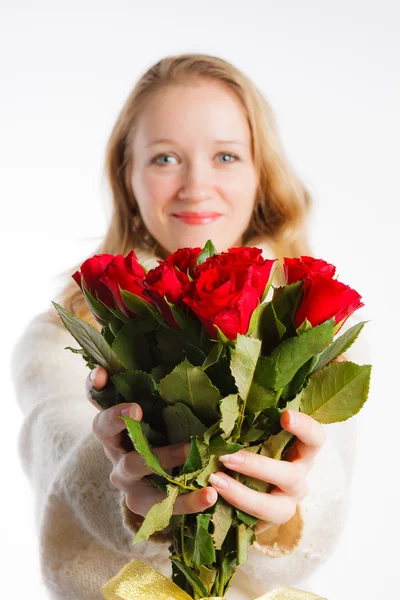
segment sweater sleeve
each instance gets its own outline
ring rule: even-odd
[[[49,313],[42,313],[34,318],[26,327],[14,346],[11,359],[11,368],[16,398],[23,415],[18,444],[19,455],[23,469],[33,489],[35,524],[40,541],[40,563],[44,582],[54,593],[56,598],[78,598],[104,600],[99,589],[133,557],[143,560],[168,577],[171,573],[168,544],[164,543],[168,534],[160,532],[146,541],[131,547],[141,518],[125,508],[124,494],[110,483],[112,465],[104,452],[103,447],[94,435],[92,426],[97,410],[86,398],[84,385],[88,370],[81,356],[65,349],[66,345],[77,348],[77,343],[65,328],[52,321]]]
[[[355,457],[357,415],[347,421],[324,425],[327,437],[323,447],[316,457],[308,476],[309,493],[297,506],[296,514],[284,525],[271,527],[258,535],[248,551],[248,561],[238,568],[236,586],[256,597],[280,585],[294,585],[301,579],[308,576],[332,554],[339,539],[347,517],[351,491],[352,474]],[[360,365],[371,364],[371,351],[368,339],[368,322],[351,347],[344,353],[347,359]],[[361,320],[369,320],[366,316],[360,317],[353,314],[346,322],[339,333],[339,336]]]

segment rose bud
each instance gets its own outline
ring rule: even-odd
[[[335,317],[335,325],[343,320],[342,324],[336,333],[339,331],[349,316],[356,310],[365,305],[361,301],[361,296],[353,289],[337,280],[333,279],[329,276],[325,276],[319,273],[315,273],[312,277],[307,278],[304,282],[303,287],[303,295],[296,312],[294,320],[296,328],[300,327],[306,318],[313,327],[323,323],[327,320]]]

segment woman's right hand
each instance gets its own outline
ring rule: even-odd
[[[142,408],[137,404],[121,403],[103,410],[91,396],[92,386],[98,391],[104,388],[107,383],[108,377],[107,371],[102,367],[98,367],[89,374],[86,381],[86,391],[88,400],[99,410],[93,421],[93,433],[103,446],[104,452],[113,465],[113,469],[110,475],[110,480],[113,485],[124,493],[127,507],[134,513],[144,517],[152,506],[165,498],[166,494],[157,489],[145,476],[152,473],[138,452],[125,450],[122,444],[122,434],[126,427],[124,420],[119,416],[129,416],[139,422],[143,416]],[[201,512],[215,503],[218,497],[217,491],[210,485],[199,490],[179,495],[174,504],[173,515]],[[184,464],[190,447],[188,443],[152,448],[164,470]],[[120,415],[124,409],[130,409],[127,415]]]

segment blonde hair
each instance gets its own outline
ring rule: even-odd
[[[311,195],[294,171],[285,154],[280,140],[274,115],[271,106],[251,80],[237,68],[223,59],[204,54],[184,54],[163,58],[146,71],[136,84],[125,102],[112,131],[106,147],[105,166],[106,175],[112,192],[113,210],[110,225],[103,241],[92,255],[104,253],[125,255],[135,247],[153,251],[156,255],[161,255],[161,249],[157,241],[153,239],[145,227],[131,186],[132,156],[133,142],[141,112],[151,95],[170,85],[183,85],[194,80],[200,83],[203,78],[219,81],[234,91],[242,102],[251,132],[253,161],[259,174],[259,184],[252,218],[243,236],[244,246],[253,236],[261,236],[267,239],[277,258],[290,257],[312,254],[307,235],[307,220],[312,204]],[[58,302],[69,312],[94,325],[99,329],[76,282],[71,278],[59,296]],[[58,314],[53,307],[50,311],[55,320],[60,323]],[[70,270],[70,275],[80,268],[81,263]]]

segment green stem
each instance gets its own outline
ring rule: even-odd
[[[219,584],[218,597],[222,597],[224,596],[224,592],[225,584],[226,580],[224,570],[223,572],[221,568],[221,575]]]
[[[180,483],[182,482],[177,482],[174,478],[166,475],[164,475],[165,479],[166,479],[177,486],[178,486],[184,489],[196,491],[198,488],[194,486],[185,484]]]
[[[276,402],[277,404],[279,400],[281,395],[284,388],[280,388],[277,393],[275,399],[276,397]]]
[[[186,514],[182,514],[181,534],[181,538],[182,556],[183,560],[186,566],[190,566],[185,552],[184,535],[185,515]]]

